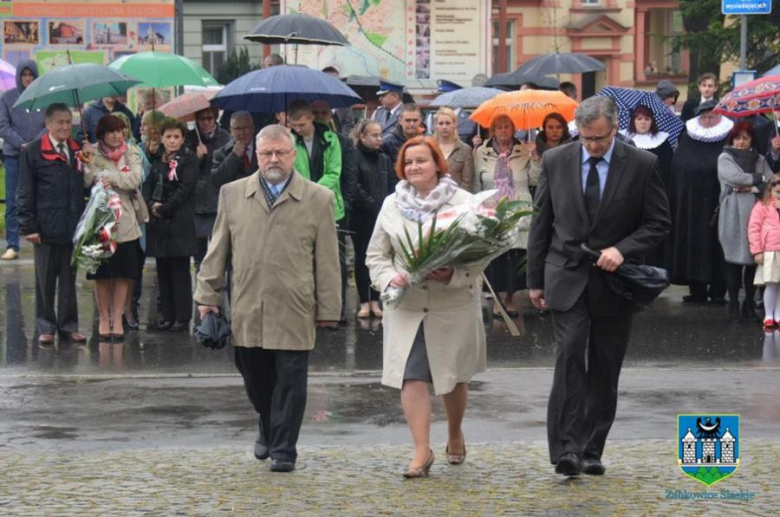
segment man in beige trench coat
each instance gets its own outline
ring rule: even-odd
[[[293,138],[288,129],[278,125],[264,127],[257,136],[256,143],[259,171],[246,178],[224,185],[220,191],[218,211],[211,242],[197,278],[196,299],[202,318],[209,312],[217,312],[227,266],[232,264],[232,330],[236,366],[242,375],[248,396],[260,418],[259,432],[254,451],[256,458],[263,460],[271,456],[271,471],[288,472],[295,469],[296,445],[305,410],[309,351],[315,347],[315,326],[335,326],[340,318],[341,294],[337,233],[333,215],[334,197],[331,191],[303,178],[293,167],[296,154]]]

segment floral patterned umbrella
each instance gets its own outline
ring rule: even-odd
[[[715,108],[714,112],[733,117],[744,117],[769,112],[780,112],[780,75],[774,75],[760,78],[735,88],[732,92],[724,96]]]

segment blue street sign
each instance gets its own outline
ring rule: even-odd
[[[745,15],[770,14],[772,7],[772,0],[722,0],[722,13],[725,15]]]

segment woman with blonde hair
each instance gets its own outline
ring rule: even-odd
[[[446,159],[448,164],[448,173],[457,184],[462,188],[469,191],[473,188],[474,172],[474,159],[472,149],[459,138],[457,130],[457,116],[453,110],[443,106],[435,114],[433,118],[434,132],[433,136]]]
[[[385,306],[383,320],[383,384],[400,389],[403,409],[414,442],[415,452],[404,478],[427,477],[435,458],[430,445],[431,402],[428,384],[432,384],[435,395],[442,395],[447,418],[448,440],[445,453],[450,464],[462,464],[466,457],[466,445],[461,426],[468,398],[468,381],[477,373],[484,371],[486,359],[485,336],[482,320],[479,277],[482,272],[480,266],[459,268],[446,267],[435,270],[421,284],[409,286],[406,274],[397,264],[402,251],[400,244],[406,232],[416,236],[419,222],[427,221],[439,210],[448,210],[469,202],[471,195],[459,187],[447,174],[447,163],[434,138],[418,136],[407,141],[400,150],[395,171],[400,179],[393,194],[384,200],[367,252],[367,263],[373,285],[382,294],[389,286],[408,288],[397,306]]]
[[[531,168],[531,156],[535,143],[523,144],[514,138],[516,128],[511,118],[505,115],[499,115],[490,122],[490,138],[477,149],[475,155],[476,172],[473,193],[486,190],[497,189],[501,195],[513,201],[532,202],[530,187],[536,186],[541,173],[541,168]],[[517,316],[517,310],[513,302],[514,293],[525,288],[525,278],[520,267],[525,258],[530,220],[521,220],[521,227],[514,247],[491,262],[486,271],[486,276],[499,297],[494,302],[493,315],[499,315],[499,306],[503,301],[505,309],[510,316]]]

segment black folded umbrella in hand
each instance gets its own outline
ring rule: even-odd
[[[619,295],[637,304],[647,305],[660,295],[669,285],[668,272],[664,269],[646,265],[627,264],[623,263],[614,273],[604,271],[605,277],[610,288]],[[587,254],[598,259],[602,253],[591,249],[584,242],[580,248]]]
[[[218,315],[210,311],[195,330],[195,336],[199,344],[212,349],[222,349],[227,345],[231,334],[230,324],[224,316],[222,310]]]

